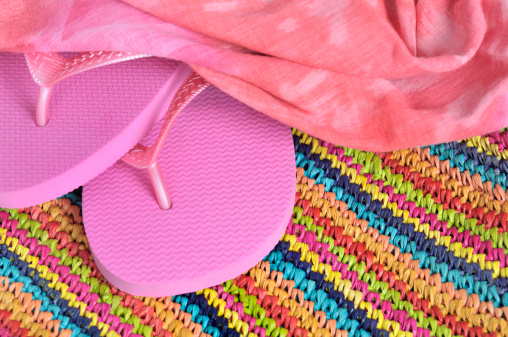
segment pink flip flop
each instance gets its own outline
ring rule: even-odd
[[[165,296],[194,291],[231,279],[246,271],[266,256],[282,236],[290,218],[295,194],[295,157],[290,128],[246,106],[213,87],[193,72],[183,83],[164,119],[159,122],[144,139],[119,161],[83,187],[83,219],[92,254],[99,269],[109,282],[123,291],[140,296]]]
[[[137,143],[162,118],[170,103],[173,95],[190,72],[190,68],[181,63],[165,59],[152,58],[147,55],[115,52],[88,52],[66,58],[54,53],[30,53],[26,54],[0,53],[0,157],[2,161],[0,168],[0,207],[15,208],[30,206],[56,198],[82,185],[109,167]],[[64,79],[63,83],[54,85]]]

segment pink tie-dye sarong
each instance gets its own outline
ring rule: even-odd
[[[303,1],[275,0],[203,0],[181,1],[146,0],[73,0],[7,0],[0,3],[0,51],[66,51],[107,50],[139,52],[185,61],[209,81],[236,98],[272,117],[328,141],[351,147],[376,151],[390,150],[460,139],[508,126],[508,102],[503,98],[508,91],[508,0],[317,0]]]

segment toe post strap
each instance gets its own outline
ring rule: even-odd
[[[45,126],[49,120],[49,103],[53,86],[64,79],[70,76],[99,67],[112,64],[150,56],[146,54],[136,54],[121,52],[115,52],[99,51],[97,52],[85,52],[73,57],[66,58],[55,52],[37,52],[25,53],[25,59],[31,74],[34,80],[40,87],[37,104],[36,117],[36,122],[37,126]]]
[[[161,130],[156,140],[153,145],[147,147],[139,143],[124,156],[122,160],[134,167],[147,170],[150,177],[160,209],[169,209],[173,205],[168,190],[158,163],[157,158],[178,116],[190,102],[210,85],[205,79],[193,71],[184,81],[176,93],[164,118]]]

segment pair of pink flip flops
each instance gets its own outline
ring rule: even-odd
[[[246,106],[213,87],[184,64],[169,60],[118,52],[89,52],[66,58],[55,53],[0,54],[0,207],[13,208],[25,207],[51,200],[83,185],[83,221],[95,262],[108,281],[120,289],[140,296],[164,296],[193,291],[223,282],[246,271],[264,257],[281,237],[290,218],[295,189],[294,154],[290,128]],[[30,73],[40,89],[30,78]],[[66,78],[62,84],[54,85]]]

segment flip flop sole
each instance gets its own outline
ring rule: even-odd
[[[85,229],[94,259],[101,272],[110,283],[122,290],[139,296],[165,296],[193,291],[223,282],[245,272],[265,257],[283,235],[291,216],[295,193],[295,165],[294,150],[290,128],[246,106],[211,86],[196,97],[179,115],[161,152],[158,160],[174,205],[170,210],[162,210],[158,207],[147,172],[132,167],[121,160],[83,187],[83,216]],[[161,121],[141,143],[148,145],[152,144],[160,129]]]
[[[2,161],[0,168],[0,206],[11,208],[27,207],[56,198],[82,185],[114,163],[141,139],[165,113],[174,93],[190,71],[188,67],[174,61],[155,58],[148,58],[125,62],[94,69],[71,77],[56,85],[50,103],[50,121],[45,127],[35,126],[35,115],[37,96],[39,88],[32,79],[22,54],[0,53],[0,157]]]

